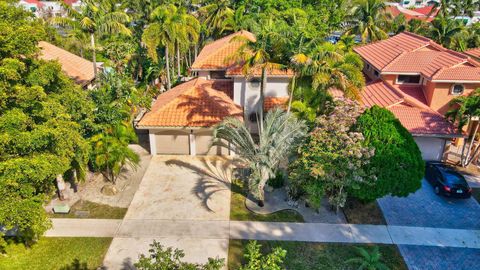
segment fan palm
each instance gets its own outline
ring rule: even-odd
[[[68,17],[52,17],[49,22],[54,25],[67,26],[73,29],[80,29],[90,35],[90,40],[92,51],[92,58],[94,69],[94,75],[97,75],[95,42],[95,35],[118,34],[131,35],[131,31],[126,25],[130,20],[129,16],[124,11],[120,9],[115,0],[86,0],[82,2],[80,11],[75,10],[70,6],[61,1],[63,8],[67,11]]]
[[[142,40],[145,44],[147,48],[149,56],[157,63],[159,62],[157,51],[159,47],[163,47],[165,50],[165,67],[167,74],[167,89],[170,89],[171,85],[170,68],[170,57],[169,53],[177,46],[177,49],[180,44],[195,42],[198,40],[199,26],[198,20],[183,9],[179,9],[171,4],[157,7],[150,16],[151,22],[146,28],[142,36]]]
[[[354,6],[352,10],[351,19],[351,23],[353,26],[347,32],[347,34],[357,34],[361,36],[362,42],[382,40],[388,38],[388,34],[384,30],[386,23],[388,20],[387,14],[385,11],[386,6],[385,4],[385,0],[357,0],[353,2]]]
[[[359,265],[358,270],[387,270],[389,269],[385,264],[381,262],[381,254],[379,250],[378,246],[375,246],[370,254],[366,249],[362,248],[356,248],[359,255],[358,257],[353,258],[346,261],[346,263]]]
[[[245,160],[252,170],[251,176],[249,180],[249,189],[259,201],[259,205],[262,205],[264,198],[264,188],[268,179],[274,176],[279,164],[282,160],[286,159],[293,149],[296,142],[306,134],[306,127],[303,121],[300,121],[292,114],[287,113],[277,108],[266,114],[265,120],[261,120],[264,124],[264,129],[256,143],[244,122],[236,118],[228,118],[214,128],[214,144],[221,145],[229,148]],[[229,144],[223,143],[222,140],[230,142]]]

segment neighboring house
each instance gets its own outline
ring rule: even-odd
[[[480,48],[474,48],[476,49],[471,49],[464,52],[466,54],[474,58],[479,61],[480,61]]]
[[[419,8],[427,6],[430,6],[441,3],[440,2],[440,0],[403,0],[399,1],[398,5],[405,8]]]
[[[255,37],[251,32],[241,31],[212,42],[204,47],[192,65],[191,70],[197,77],[187,82],[181,84],[158,96],[150,111],[145,114],[136,125],[137,129],[149,131],[150,154],[223,155],[232,154],[226,149],[216,146],[210,148],[213,135],[213,127],[227,117],[236,117],[243,120],[255,131],[257,126],[256,120],[256,113],[259,108],[260,76],[258,69],[248,76],[242,75],[241,68],[232,61],[232,56],[242,44],[231,40],[234,36],[241,35],[253,41]],[[285,104],[288,99],[288,86],[292,72],[280,70],[269,70],[267,80],[267,88],[265,92],[265,110]]]
[[[389,109],[413,135],[425,160],[438,160],[442,159],[445,147],[453,138],[463,137],[443,116],[445,112],[449,110],[448,102],[459,95],[468,95],[475,89],[480,87],[480,63],[465,54],[449,50],[427,38],[408,32],[404,32],[385,40],[353,48],[365,61],[364,70],[368,82],[362,94],[363,103],[369,106],[378,105]]]
[[[94,63],[83,58],[47,42],[40,41],[38,45],[41,50],[39,56],[39,58],[47,61],[52,60],[57,60],[60,64],[63,71],[78,84],[85,88],[90,88],[95,78],[93,64]]]
[[[415,19],[429,22],[433,20],[438,13],[438,9],[434,6],[426,6],[418,8],[412,9],[407,8],[403,7],[397,3],[390,3],[386,8],[386,12],[391,14],[394,18],[400,15],[404,15],[405,19],[408,21]]]
[[[18,4],[31,11],[38,17],[58,17],[65,16],[66,12],[59,1],[50,1],[28,0],[20,0]],[[64,0],[63,2],[68,5],[77,10],[79,10],[82,3],[80,0]]]

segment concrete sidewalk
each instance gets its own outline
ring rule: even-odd
[[[445,229],[441,228],[373,225],[345,224],[303,223],[259,222],[225,221],[190,221],[148,220],[135,221],[131,220],[125,220],[120,229],[121,220],[81,219],[53,219],[53,228],[48,231],[46,236],[80,237],[105,237],[157,239],[168,237],[198,239],[236,239],[269,240],[322,242],[367,243],[432,246],[443,247],[455,247],[480,249],[480,230]]]

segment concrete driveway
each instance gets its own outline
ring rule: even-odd
[[[235,162],[231,159],[222,157],[159,156],[154,156],[133,199],[126,215],[107,253],[104,264],[108,269],[130,269],[141,253],[146,253],[151,243],[156,240],[165,246],[173,246],[184,250],[186,255],[185,260],[197,263],[206,262],[208,257],[228,258],[228,227],[230,208],[230,179]]]
[[[469,229],[480,230],[480,206],[478,202],[472,198],[464,200],[460,199],[452,199],[435,195],[431,186],[427,181],[423,180],[421,189],[405,198],[391,197],[389,196],[378,200],[386,221],[388,225],[418,226],[457,229]],[[480,257],[480,249],[456,248],[434,247],[406,245],[399,245],[399,249],[405,260],[410,270],[436,270],[441,269],[450,270],[465,270],[476,269],[476,263]]]

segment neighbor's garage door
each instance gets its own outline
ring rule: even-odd
[[[228,155],[228,149],[218,146],[214,146],[210,147],[213,138],[212,131],[201,131],[203,132],[198,132],[194,134],[195,136],[196,154],[199,155]]]
[[[156,142],[157,154],[168,154],[189,155],[189,139],[188,134],[182,132],[176,131],[162,131],[155,134]]]
[[[422,153],[422,156],[424,160],[431,160],[440,161],[442,158],[444,150],[445,143],[445,139],[438,138],[420,137],[414,137],[414,138]]]

